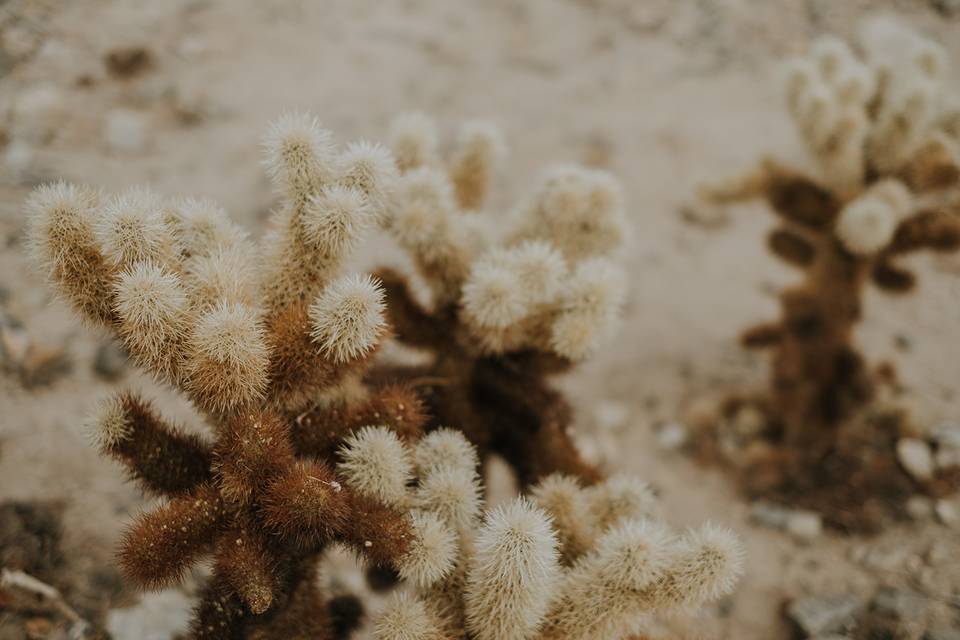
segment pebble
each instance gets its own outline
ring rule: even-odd
[[[707,229],[713,230],[722,228],[728,225],[730,221],[729,213],[722,207],[708,203],[699,203],[690,203],[684,204],[679,210],[679,216],[685,222],[694,226],[698,226]]]
[[[112,150],[123,152],[139,152],[146,146],[147,130],[147,120],[144,114],[133,110],[120,108],[111,110],[106,116],[105,131],[106,142]]]
[[[960,450],[960,424],[949,422],[944,422],[939,424],[931,430],[930,435],[939,448],[947,448]]]
[[[915,520],[927,520],[931,518],[934,512],[933,501],[929,498],[919,495],[914,495],[909,498],[906,503],[906,510],[909,516]]]
[[[953,528],[960,528],[960,504],[954,499],[938,499],[935,504],[934,509],[938,519],[944,524]]]
[[[618,430],[624,427],[628,422],[630,413],[628,408],[625,404],[614,401],[606,401],[598,404],[594,411],[594,419],[597,426],[602,429],[607,430]]]
[[[893,617],[898,621],[908,621],[923,613],[929,598],[911,590],[888,587],[881,587],[874,597],[872,604],[873,610],[884,615]]]
[[[812,511],[800,509],[793,510],[762,500],[753,503],[750,508],[749,519],[756,524],[770,528],[786,531],[799,542],[809,542],[822,534],[823,527],[821,515]]]
[[[809,636],[814,636],[842,632],[853,627],[856,622],[856,616],[864,607],[864,602],[859,598],[850,594],[841,594],[837,595],[813,596],[793,600],[787,608],[787,617]]]
[[[28,387],[49,384],[70,370],[71,363],[66,350],[62,347],[53,346],[33,340],[25,328],[18,321],[0,314],[0,365],[4,370],[19,375],[23,386]]]
[[[680,423],[674,422],[669,422],[660,426],[657,430],[656,435],[658,444],[661,449],[669,451],[678,450],[686,444],[688,439],[688,432],[686,426]]]
[[[108,612],[106,619],[106,628],[114,640],[166,640],[185,632],[193,604],[192,600],[179,589],[168,589],[158,592],[149,592],[142,595],[139,603],[132,607],[121,609],[113,609]]]
[[[104,57],[104,63],[109,73],[117,78],[129,78],[138,75],[151,68],[154,63],[153,56],[149,49],[142,46],[128,46],[111,49]]]
[[[784,529],[786,525],[789,514],[789,510],[773,503],[761,500],[751,504],[749,515],[751,522],[763,526],[776,529]]]
[[[823,528],[821,516],[815,512],[804,510],[798,510],[789,512],[786,522],[786,531],[796,539],[802,542],[809,542],[819,537],[822,533]]]
[[[901,545],[893,547],[874,547],[857,545],[850,550],[850,559],[873,571],[892,573],[901,571],[908,558],[908,551]]]
[[[122,376],[126,369],[128,364],[128,357],[120,343],[114,340],[106,340],[98,346],[93,365],[95,373],[106,380],[111,381],[115,380]]]
[[[905,470],[914,478],[921,481],[926,481],[932,479],[934,471],[934,459],[929,445],[923,440],[916,438],[902,438],[897,442],[896,449],[898,460]]]
[[[960,449],[948,448],[941,448],[943,449],[938,449],[935,455],[935,462],[938,470],[946,470],[960,467]]]

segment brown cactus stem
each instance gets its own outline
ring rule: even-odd
[[[527,486],[552,473],[558,472],[576,476],[586,483],[591,484],[603,478],[601,472],[583,459],[571,438],[572,410],[565,398],[558,392],[550,387],[546,378],[538,372],[538,364],[531,362],[533,353],[520,353],[504,357],[480,359],[476,364],[471,390],[477,412],[485,423],[493,426],[489,444],[490,450],[504,457],[517,472],[521,486]]]
[[[283,638],[287,640],[333,640],[332,626],[327,604],[317,587],[315,561],[294,562],[289,558],[275,567],[277,582],[284,586],[276,592],[277,600],[269,610],[260,614],[252,613],[235,590],[229,585],[225,577],[216,574],[205,587],[198,605],[194,610],[189,637],[193,640],[239,640],[249,638]]]
[[[571,365],[563,359],[531,351],[477,358],[453,344],[447,344],[430,368],[393,371],[394,375],[418,385],[429,417],[427,430],[455,424],[478,449],[482,461],[494,454],[503,457],[514,470],[522,486],[527,486],[547,475],[557,472],[575,475],[589,485],[603,478],[599,470],[583,460],[570,436],[572,413],[568,403],[560,393],[550,387],[546,375],[565,371]]]
[[[856,410],[871,399],[873,388],[861,358],[852,345],[852,332],[861,315],[861,300],[864,283],[870,272],[870,262],[850,255],[834,239],[825,239],[808,271],[804,285],[781,294],[782,329],[774,360],[772,380],[775,405],[782,423],[785,441],[815,455],[834,444],[839,426]]]

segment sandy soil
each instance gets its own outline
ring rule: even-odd
[[[677,622],[689,638],[781,638],[789,633],[779,611],[785,598],[816,592],[852,591],[868,595],[880,584],[921,585],[934,618],[948,620],[960,580],[958,533],[930,520],[899,527],[869,540],[825,534],[809,547],[748,522],[748,506],[720,473],[658,448],[654,427],[726,391],[763,383],[765,360],[740,350],[734,338],[740,329],[775,312],[774,291],[794,276],[764,252],[762,237],[771,220],[758,205],[732,210],[715,225],[692,224],[679,214],[698,182],[747,169],[763,152],[806,163],[780,102],[776,62],[822,31],[851,32],[860,16],[877,7],[895,10],[948,45],[960,87],[960,12],[945,14],[949,2],[699,0],[695,2],[611,0],[493,0],[473,3],[436,0],[269,1],[253,0],[86,1],[82,3],[8,0],[0,5],[0,303],[4,315],[20,320],[37,344],[67,352],[73,368],[48,385],[26,390],[16,376],[0,377],[0,498],[57,499],[66,503],[66,551],[103,563],[125,520],[144,503],[115,466],[100,459],[84,442],[80,423],[99,397],[115,385],[96,376],[91,365],[103,337],[80,326],[49,293],[23,256],[21,203],[33,183],[59,177],[113,188],[148,183],[164,194],[210,196],[258,234],[273,199],[257,158],[258,139],[267,122],[286,108],[315,110],[340,139],[382,138],[392,115],[411,108],[430,112],[449,130],[465,117],[486,116],[503,126],[512,150],[497,202],[507,203],[545,163],[581,160],[607,167],[623,180],[635,233],[628,259],[632,277],[628,316],[618,342],[563,383],[579,405],[579,424],[611,468],[637,471],[659,487],[669,521],[681,526],[711,518],[741,532],[749,552],[748,572],[735,596],[699,619]],[[870,296],[860,338],[874,359],[892,359],[912,392],[922,424],[960,416],[960,278],[960,262],[920,258],[921,288],[908,302]],[[106,53],[129,45],[148,49],[153,64],[133,78],[116,78],[103,65]],[[121,383],[142,387],[189,422],[189,409],[142,377],[128,372]],[[901,559],[885,563],[863,562],[864,548]],[[376,239],[361,261],[368,266],[386,240]]]

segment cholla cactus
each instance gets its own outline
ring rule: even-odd
[[[770,405],[771,421],[789,444],[815,458],[833,445],[840,426],[872,397],[875,378],[852,343],[853,326],[860,320],[863,288],[869,280],[887,293],[905,293],[914,287],[915,275],[896,263],[902,256],[923,249],[944,252],[960,249],[960,202],[950,190],[960,179],[960,102],[950,100],[944,90],[946,55],[937,45],[887,20],[869,22],[862,34],[862,56],[838,38],[824,38],[790,68],[787,89],[788,104],[802,137],[819,165],[821,179],[810,178],[768,161],[747,179],[710,190],[707,196],[725,202],[759,194],[765,197],[781,222],[769,237],[769,247],[781,259],[804,270],[805,282],[781,293],[781,317],[777,322],[752,328],[742,336],[746,346],[775,348]]]
[[[401,117],[393,124],[392,145],[402,175],[385,225],[412,257],[432,296],[428,305],[421,304],[411,292],[402,274],[382,269],[392,327],[401,343],[432,352],[432,364],[398,373],[422,387],[433,425],[452,425],[463,430],[484,456],[495,451],[508,459],[524,485],[557,470],[595,481],[598,473],[581,459],[569,436],[570,410],[563,397],[547,385],[545,378],[590,355],[614,330],[625,292],[625,277],[612,258],[624,239],[626,225],[619,185],[608,173],[561,165],[545,172],[534,189],[494,231],[490,213],[479,213],[504,147],[499,131],[484,123],[467,123],[450,158],[444,163],[437,150],[437,135],[432,123],[420,114]]]
[[[351,546],[372,562],[385,564],[425,585],[441,577],[453,558],[452,536],[434,516],[409,514],[393,497],[372,491],[333,469],[334,450],[362,426],[375,423],[401,439],[415,436],[424,418],[416,396],[405,386],[366,390],[359,378],[386,331],[382,285],[368,276],[337,275],[340,264],[379,216],[395,179],[394,161],[383,148],[360,142],[338,152],[313,117],[288,115],[273,126],[265,142],[266,164],[283,200],[273,217],[273,229],[261,253],[213,203],[193,200],[166,202],[142,189],[108,197],[92,189],[59,183],[38,188],[29,200],[30,235],[35,256],[63,295],[90,322],[118,333],[137,365],[185,394],[203,415],[212,431],[213,441],[185,433],[161,418],[145,399],[126,391],[107,401],[93,424],[93,436],[101,452],[119,461],[147,492],[167,498],[161,506],[136,518],[123,537],[118,557],[128,576],[141,587],[155,588],[171,583],[201,557],[213,553],[213,574],[192,623],[193,638],[332,637],[325,603],[313,580],[315,562],[330,540]],[[384,465],[385,481],[395,479]]]
[[[533,487],[530,495],[481,513],[480,488],[475,451],[459,432],[439,428],[408,449],[386,429],[372,427],[349,445],[346,456],[351,462],[348,474],[356,486],[369,486],[371,500],[390,495],[422,513],[432,513],[457,534],[460,562],[444,580],[399,592],[375,621],[376,640],[611,640],[639,633],[651,614],[698,606],[731,591],[742,571],[742,551],[736,538],[728,531],[709,525],[678,535],[654,518],[655,502],[647,485],[634,479],[617,476],[586,489],[576,478],[561,474],[548,475]],[[377,440],[389,440],[397,462],[389,485],[368,451]]]

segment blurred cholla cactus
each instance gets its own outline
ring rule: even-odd
[[[313,578],[316,561],[331,540],[346,544],[374,563],[385,564],[425,585],[442,574],[436,567],[452,561],[453,547],[431,548],[440,523],[426,514],[413,517],[395,500],[373,498],[368,486],[358,487],[332,468],[335,449],[357,429],[368,424],[383,425],[399,438],[414,437],[424,419],[416,396],[405,387],[364,388],[359,379],[386,331],[382,285],[368,276],[337,275],[341,263],[379,216],[397,175],[392,157],[384,148],[359,142],[338,151],[314,118],[294,114],[275,123],[265,141],[266,164],[282,197],[268,241],[260,252],[214,203],[194,200],[167,202],[142,189],[108,197],[92,189],[60,183],[39,187],[29,199],[30,236],[35,256],[64,297],[91,323],[118,333],[134,361],[161,381],[183,392],[204,416],[213,434],[212,442],[171,426],[140,396],[126,391],[107,401],[94,424],[94,438],[102,453],[118,460],[145,491],[167,498],[161,506],[136,518],[123,537],[118,557],[127,575],[141,587],[157,588],[175,581],[201,557],[213,553],[213,574],[193,619],[193,638],[247,637],[331,638],[327,608]]]
[[[407,506],[418,517],[431,517],[440,522],[433,545],[437,549],[455,546],[456,566],[443,566],[443,579],[437,580],[441,567],[412,580],[373,621],[377,640],[473,639],[478,640],[560,640],[615,639],[638,633],[651,614],[694,608],[731,591],[742,571],[742,551],[736,536],[711,524],[677,536],[655,518],[655,502],[649,486],[632,478],[617,476],[586,488],[575,477],[551,473],[531,488],[529,495],[483,511],[476,450],[459,431],[440,428],[408,447],[390,429],[371,427],[350,438],[339,470],[346,480],[372,500]]]
[[[558,470],[593,482],[598,472],[580,458],[569,437],[570,409],[561,395],[547,385],[546,376],[563,371],[591,354],[614,331],[625,294],[625,276],[613,259],[624,240],[626,224],[620,187],[609,174],[573,166],[557,166],[545,172],[525,199],[505,218],[481,210],[504,147],[500,132],[489,124],[474,122],[463,125],[457,144],[447,161],[439,157],[436,128],[422,114],[399,117],[392,126],[392,146],[401,175],[385,226],[412,257],[432,296],[428,305],[417,301],[403,275],[385,268],[378,274],[384,283],[392,327],[401,343],[432,352],[430,365],[394,372],[423,389],[433,426],[452,425],[463,430],[485,458],[491,451],[504,455],[524,484]]]
[[[960,177],[960,101],[946,93],[946,55],[938,45],[887,19],[866,22],[859,54],[841,40],[828,36],[815,43],[808,54],[791,66],[787,83],[787,102],[800,133],[818,165],[820,177],[816,180],[768,161],[747,178],[705,189],[706,197],[721,202],[763,195],[779,218],[779,226],[769,235],[769,247],[778,257],[806,272],[805,283],[782,292],[780,320],[753,328],[742,336],[746,346],[775,348],[770,405],[771,420],[786,442],[815,457],[834,444],[839,427],[872,397],[875,378],[852,343],[853,328],[860,319],[864,285],[869,280],[887,293],[902,294],[914,288],[915,275],[896,263],[901,256],[920,250],[948,252],[960,249],[960,202],[954,189]]]

